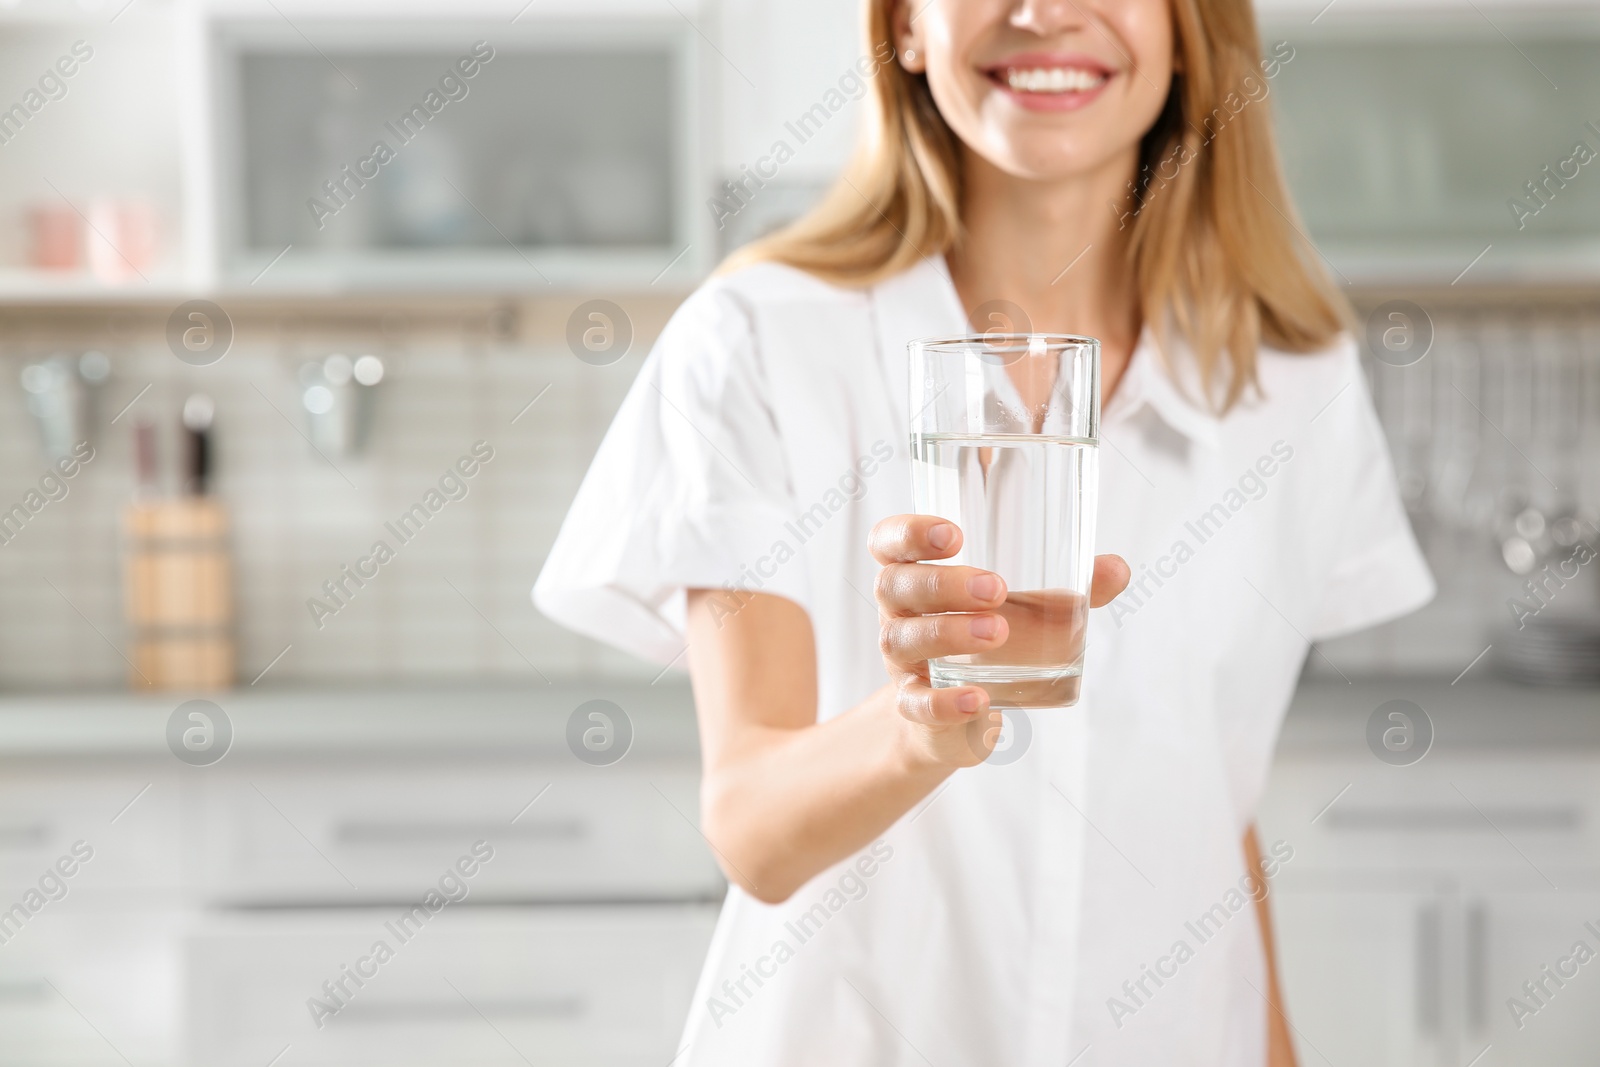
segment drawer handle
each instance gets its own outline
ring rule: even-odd
[[[1465,975],[1469,1025],[1473,1033],[1481,1035],[1488,1030],[1489,1008],[1487,950],[1488,946],[1488,919],[1486,906],[1479,902],[1469,908],[1466,916]]]
[[[1581,829],[1584,821],[1582,809],[1576,806],[1550,807],[1514,807],[1474,809],[1470,807],[1368,806],[1332,809],[1323,821],[1335,830],[1420,832],[1431,831],[1473,831],[1494,832],[1494,827],[1551,832],[1571,832]]]
[[[0,1003],[25,1002],[37,1002],[45,999],[45,983],[41,981],[22,981],[0,982]]]
[[[509,840],[536,841],[561,841],[582,840],[589,836],[587,823],[577,820],[531,820],[515,824],[413,823],[353,821],[337,825],[334,832],[335,839],[341,844],[355,846],[389,846],[436,842],[459,843],[482,839],[497,843]]]
[[[388,1025],[398,1022],[436,1022],[467,1018],[479,1021],[478,1011],[492,1020],[576,1020],[588,1014],[587,1001],[577,996],[499,1001],[476,1000],[471,1005],[458,1001],[411,1001],[367,1002],[355,999],[336,1015],[337,1021]]]
[[[0,825],[0,849],[32,850],[45,846],[52,837],[50,825],[44,823],[18,824]]]
[[[1439,1033],[1442,1016],[1442,988],[1440,958],[1442,943],[1442,918],[1439,906],[1435,902],[1420,907],[1416,916],[1415,937],[1415,957],[1416,1007],[1418,1030],[1431,1038]]]

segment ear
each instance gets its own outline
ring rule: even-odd
[[[922,73],[926,68],[926,57],[923,45],[923,36],[918,25],[919,15],[933,0],[891,0],[893,7],[891,18],[893,41],[898,60],[903,69],[911,73]]]

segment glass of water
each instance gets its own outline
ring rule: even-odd
[[[1100,403],[1100,344],[1093,338],[1069,334],[991,334],[910,342],[910,426],[916,512],[943,517],[961,528],[961,552],[941,564],[974,566],[1000,574],[1007,587],[1007,599],[998,612],[1009,622],[1006,643],[989,652],[934,659],[928,665],[934,687],[978,685],[988,692],[993,707],[1056,708],[1074,705],[1079,698],[1094,561]]]

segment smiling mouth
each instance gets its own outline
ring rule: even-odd
[[[990,78],[1015,93],[1049,95],[1058,96],[1093,92],[1109,81],[1110,73],[1104,70],[1077,66],[1050,65],[1046,66],[1009,66],[989,71]]]

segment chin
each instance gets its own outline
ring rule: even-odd
[[[1016,179],[1045,183],[1073,181],[1098,173],[1115,161],[1120,163],[1129,146],[1096,143],[1086,145],[1083,138],[1063,132],[1033,129],[1000,136],[971,152],[980,156],[991,166]]]

